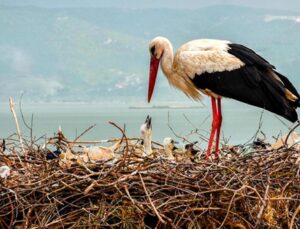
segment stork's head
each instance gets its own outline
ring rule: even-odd
[[[150,64],[149,82],[148,93],[148,102],[150,102],[153,92],[157,76],[158,69],[160,61],[163,55],[164,51],[166,47],[170,46],[170,44],[169,40],[163,37],[156,37],[150,42],[149,47],[150,57],[151,55]]]
[[[151,117],[148,115],[146,119],[144,124],[141,125],[140,129],[141,133],[141,137],[143,140],[144,141],[148,139],[151,139],[152,131]]]
[[[179,143],[177,142],[175,142],[172,138],[168,137],[166,137],[163,142],[163,147],[164,145],[165,150],[169,150],[173,151],[174,150],[178,148],[174,145]]]

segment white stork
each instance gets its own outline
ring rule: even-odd
[[[150,66],[148,97],[148,102],[150,102],[155,84],[159,64],[161,63],[161,68],[168,80],[170,84],[181,90],[189,97],[195,100],[199,100],[202,93],[211,97],[212,111],[213,116],[212,127],[206,155],[209,158],[213,141],[216,134],[215,155],[218,156],[220,133],[222,121],[221,100],[224,97],[230,98],[255,106],[260,107],[279,115],[294,123],[298,119],[296,109],[300,104],[299,100],[300,96],[295,88],[287,78],[276,71],[273,65],[252,50],[242,45],[223,40],[202,39],[191,41],[181,46],[173,57],[173,49],[169,40],[163,37],[156,37],[150,42],[149,49],[151,57]]]
[[[174,161],[175,159],[174,154],[173,156],[173,151],[177,149],[178,148],[174,145],[179,143],[175,141],[171,138],[169,137],[165,137],[163,141],[164,151],[163,153],[167,160],[169,160]]]

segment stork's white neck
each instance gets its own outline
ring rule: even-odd
[[[152,138],[151,134],[149,135],[143,139],[144,141],[144,149],[146,154],[148,155],[152,154],[152,145],[151,147],[152,142]]]
[[[163,72],[167,77],[168,78],[172,77],[173,71],[172,73],[173,57],[173,49],[172,45],[169,40],[166,39],[164,42],[164,49],[163,54],[161,58],[161,68]]]
[[[185,74],[179,74],[176,69],[176,68],[172,67],[177,64],[176,59],[175,60],[175,65],[174,62],[173,49],[172,45],[169,40],[165,39],[162,39],[164,48],[163,49],[163,53],[161,57],[161,68],[163,72],[167,78],[170,84],[174,86],[184,92],[187,96],[192,98],[196,100],[200,100],[200,95],[199,91],[192,82],[190,78]]]

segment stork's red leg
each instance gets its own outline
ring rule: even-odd
[[[221,100],[219,97],[217,100],[218,111],[217,112],[217,123],[216,138],[215,155],[217,159],[218,157],[219,146],[220,138],[220,133],[222,122],[222,115],[221,104]]]
[[[216,102],[215,98],[211,97],[212,110],[213,116],[212,127],[209,141],[208,148],[206,154],[206,159],[208,159],[211,153],[211,150],[215,134],[217,126],[217,111]]]

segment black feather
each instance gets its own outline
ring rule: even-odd
[[[204,73],[200,75],[196,75],[193,80],[195,86],[201,89],[208,89],[224,97],[230,98],[255,106],[263,108],[279,115],[293,122],[294,122],[298,119],[297,114],[294,108],[290,103],[285,96],[285,87],[281,83],[270,76],[268,71],[263,69],[259,69],[254,66],[248,66],[246,65],[238,69],[232,71],[228,71],[211,73]]]
[[[287,89],[297,97],[299,98],[299,99],[298,99],[294,102],[289,102],[293,105],[292,106],[296,107],[300,107],[300,101],[300,96],[297,90],[296,89],[288,79],[288,78],[284,76],[277,72],[275,72],[276,74],[284,84]]]
[[[273,74],[277,75],[283,83],[285,88],[292,92],[296,97],[300,98],[300,96],[297,91],[296,89],[288,79],[284,76],[275,70],[275,67],[262,57],[249,48],[239,44],[231,43],[232,44],[228,44],[229,48],[228,52],[238,58],[248,66],[255,66],[257,69],[262,70],[267,70],[273,72]],[[291,105],[295,107],[299,107],[300,105],[300,101],[299,98],[296,102],[288,101],[292,104]]]
[[[228,53],[229,53],[240,59],[242,61],[247,65],[254,65],[258,67],[259,68],[266,68],[275,69],[275,67],[262,57],[256,53],[251,49],[245,46],[239,44],[231,43],[232,44],[228,44],[229,48]]]
[[[52,152],[48,152],[46,156],[47,161],[48,160],[52,160],[58,158],[61,153],[61,151],[60,150],[56,150]]]
[[[193,81],[196,87],[200,89],[208,89],[215,93],[225,97],[235,99],[248,104],[263,108],[279,115],[293,122],[295,122],[298,118],[295,108],[300,105],[299,99],[294,102],[287,99],[285,93],[287,89],[293,93],[296,97],[300,98],[299,94],[293,85],[286,77],[275,71],[275,67],[262,57],[249,48],[239,44],[228,44],[228,52],[241,60],[245,65],[238,69],[230,71],[217,72],[211,73],[206,72],[200,75],[195,75]],[[276,75],[280,78],[282,83],[273,76]]]
[[[4,138],[2,141],[2,146],[1,144],[2,150],[3,153],[6,149],[6,143]]]
[[[155,46],[153,46],[152,48],[151,46],[150,53],[151,51],[152,56],[155,56]]]

